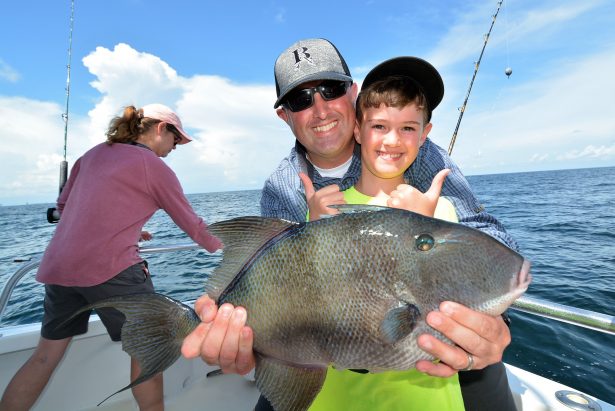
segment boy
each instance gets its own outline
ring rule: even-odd
[[[376,67],[367,75],[356,103],[356,123],[354,133],[356,141],[361,145],[361,174],[356,184],[343,192],[343,202],[350,204],[371,204],[401,208],[454,222],[458,221],[454,206],[447,198],[439,197],[442,185],[449,170],[442,170],[435,178],[429,190],[424,194],[405,182],[404,173],[416,159],[420,147],[431,130],[431,112],[442,99],[443,89],[437,86],[441,81],[439,74],[428,62],[412,57],[399,57],[384,62]],[[309,410],[357,409],[372,410],[464,410],[457,374],[447,378],[432,377],[421,373],[415,369],[407,371],[394,371],[369,374],[352,370],[338,371],[330,367],[323,388]],[[322,213],[330,214],[330,210],[310,209],[310,220],[318,219]],[[305,186],[308,199],[312,188],[308,176],[302,173],[301,178]]]
[[[356,104],[356,123],[354,133],[357,143],[361,145],[361,174],[356,184],[343,192],[343,200],[336,203],[364,204],[379,205],[400,208],[449,221],[458,222],[454,206],[448,199],[438,197],[448,169],[440,171],[434,179],[431,188],[424,194],[406,183],[404,174],[417,157],[420,147],[425,141],[432,127],[430,122],[431,112],[438,104],[442,97],[442,91],[433,92],[431,98],[436,102],[430,104],[420,84],[410,76],[417,76],[416,71],[421,70],[435,76],[440,76],[428,62],[412,57],[399,57],[382,63],[370,72],[364,82]],[[321,207],[311,214],[310,220],[316,220],[322,215],[337,212]],[[311,183],[305,174],[300,175],[305,186],[311,187]],[[309,199],[311,192],[306,195]]]

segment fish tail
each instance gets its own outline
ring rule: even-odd
[[[114,395],[139,384],[170,367],[181,355],[181,345],[184,339],[201,321],[192,308],[176,300],[157,293],[145,293],[113,297],[99,301],[82,308],[71,316],[65,323],[84,311],[101,308],[113,308],[124,314],[126,319],[122,327],[121,334],[122,349],[138,362],[141,368],[141,374],[128,385],[103,400],[99,405]]]

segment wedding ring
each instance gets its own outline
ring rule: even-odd
[[[471,371],[474,365],[474,359],[472,355],[468,353],[467,354],[468,360],[468,364],[465,368],[458,370],[461,371]]]

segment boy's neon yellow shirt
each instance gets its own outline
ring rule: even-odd
[[[457,374],[447,378],[434,377],[421,373],[415,369],[404,371],[390,371],[378,373],[359,373],[348,370],[337,370],[330,366],[322,389],[309,409],[311,411],[355,410],[360,411],[465,411]],[[360,204],[383,205],[382,200],[364,195],[352,187],[343,192],[347,204]],[[458,222],[454,206],[448,199],[440,197],[434,217],[454,222]]]

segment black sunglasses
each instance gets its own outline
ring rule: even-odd
[[[340,81],[328,80],[322,82],[320,85],[313,87],[301,89],[296,89],[287,94],[284,100],[283,105],[293,112],[298,112],[306,109],[310,107],[314,104],[314,93],[318,92],[325,101],[328,101],[336,99],[344,95],[351,83]]]
[[[174,143],[175,145],[179,144],[182,140],[179,131],[174,125],[167,123],[166,126],[167,130],[171,132],[174,136]]]

